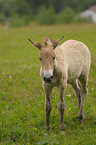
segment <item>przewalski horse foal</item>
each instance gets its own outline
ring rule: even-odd
[[[49,130],[50,130],[50,114],[52,107],[51,99],[52,97],[52,90],[54,86],[57,86],[59,90],[59,101],[57,105],[58,109],[60,113],[60,129],[61,133],[64,133],[65,128],[64,123],[64,110],[65,106],[64,101],[64,95],[66,90],[67,84],[67,82],[71,84],[74,89],[78,100],[79,110],[78,116],[80,121],[82,122],[84,118],[84,109],[83,111],[84,104],[84,100],[87,94],[88,90],[88,77],[91,61],[91,56],[87,46],[81,42],[74,40],[69,40],[65,42],[60,46],[59,45],[64,36],[60,39],[55,41],[47,37],[45,37],[42,39],[44,43],[45,44],[42,44],[29,40],[34,46],[40,50],[39,58],[41,62],[41,66],[40,73],[42,80],[42,85],[45,92],[45,98],[46,104],[45,102],[46,120],[46,129]]]

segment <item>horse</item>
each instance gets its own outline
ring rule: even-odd
[[[46,130],[50,130],[50,113],[52,109],[52,105],[51,101],[52,97],[52,93],[53,87],[57,86],[59,90],[59,101],[57,105],[58,109],[60,113],[60,130],[61,134],[64,134],[65,127],[64,122],[64,109],[65,111],[64,95],[67,87],[67,83],[71,84],[74,90],[78,100],[79,111],[78,114],[78,118],[80,122],[83,122],[84,118],[84,101],[88,91],[88,78],[91,62],[91,55],[89,50],[87,46],[83,43],[76,40],[69,40],[65,41],[62,45],[59,45],[64,36],[63,37],[57,40],[54,40],[47,37],[43,37],[42,40],[44,44],[39,43],[28,39],[34,46],[40,50],[39,57],[41,64],[40,75],[42,79],[42,84],[45,94],[45,107],[46,117],[46,121],[45,126],[46,124]]]

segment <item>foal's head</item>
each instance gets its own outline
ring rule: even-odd
[[[41,44],[37,42],[32,41],[29,39],[28,39],[34,46],[40,50],[39,56],[39,60],[40,58],[43,74],[43,78],[46,83],[50,83],[51,82],[53,78],[53,74],[55,59],[56,59],[55,56],[56,58],[55,53],[55,49],[64,37],[64,35],[61,39],[57,40],[56,41],[51,39],[47,37],[43,37],[42,40],[44,43],[45,44]]]

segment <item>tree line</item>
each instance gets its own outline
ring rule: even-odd
[[[94,5],[95,5],[95,0],[58,0],[60,1],[56,0],[0,0],[0,17],[14,17],[18,19],[19,19],[19,21],[23,21],[23,19],[25,19],[27,24],[28,20],[34,20],[41,24],[45,22],[44,21],[49,24],[54,23],[69,21],[69,22],[74,20],[73,19],[74,15],[88,8],[89,6]],[[67,18],[67,15],[69,15],[69,18]],[[64,19],[66,20],[62,20],[62,16]],[[49,17],[51,19],[48,21]],[[42,20],[44,22],[41,22],[41,18]],[[22,20],[21,19],[22,17]]]

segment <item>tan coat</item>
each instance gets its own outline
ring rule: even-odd
[[[50,113],[52,109],[52,105],[51,101],[52,95],[52,90],[54,86],[57,86],[59,90],[59,101],[57,105],[58,109],[60,113],[60,132],[64,134],[65,127],[64,124],[64,112],[65,108],[64,97],[65,90],[66,92],[67,83],[70,83],[74,89],[76,96],[77,96],[79,108],[78,117],[81,122],[84,120],[84,101],[88,91],[88,78],[91,62],[91,55],[88,48],[84,43],[74,40],[69,40],[65,42],[60,46],[58,45],[64,37],[64,36],[60,39],[55,41],[47,37],[44,37],[43,40],[44,44],[40,44],[40,43],[29,40],[35,47],[39,48],[40,51],[39,56],[41,63],[40,75],[42,79],[42,84],[45,94],[45,101],[46,121],[46,129],[49,130],[50,128]]]

